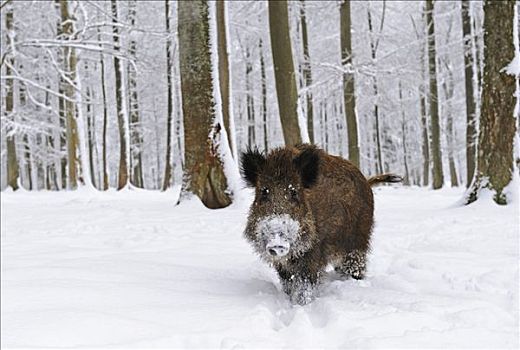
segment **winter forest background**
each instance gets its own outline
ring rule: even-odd
[[[484,79],[483,2],[470,1],[377,1],[373,2],[303,1],[277,2],[247,1],[179,3],[172,1],[2,1],[2,97],[1,189],[20,186],[27,190],[64,190],[87,184],[100,190],[130,185],[152,190],[166,189],[182,182],[184,168],[185,180],[204,157],[205,142],[191,141],[200,151],[185,147],[185,127],[201,129],[206,136],[224,124],[227,135],[213,135],[220,161],[232,163],[225,166],[229,193],[236,186],[237,154],[248,146],[266,150],[283,145],[285,141],[311,141],[330,152],[354,160],[366,176],[391,170],[404,176],[406,185],[431,186],[468,186],[473,177]],[[182,53],[182,40],[203,40],[214,84],[200,85],[200,90],[209,90],[215,108],[207,110],[209,119],[186,118],[189,97],[182,94],[181,74],[199,63]],[[278,95],[273,59],[278,54],[282,71],[292,63],[294,75],[281,79]],[[202,9],[197,18],[183,21],[182,6]],[[180,35],[198,25],[204,29],[198,38]],[[291,37],[284,37],[285,21]],[[509,12],[507,20],[513,21],[514,14]],[[281,121],[280,105],[285,109]],[[512,117],[514,105],[508,107]]]
[[[519,4],[515,1],[204,1],[67,0],[45,1],[0,0],[1,215],[1,344],[7,348],[176,348],[180,349],[293,348],[519,348],[519,174]],[[239,153],[250,147],[263,151],[307,141],[357,164],[366,177],[388,171],[404,176],[404,183],[374,187],[374,220],[365,279],[359,280],[338,277],[331,266],[323,273],[316,299],[305,306],[291,305],[274,269],[260,259],[242,236],[255,192],[240,180]]]

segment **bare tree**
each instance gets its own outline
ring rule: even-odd
[[[354,74],[352,65],[353,59],[352,60],[351,15],[350,1],[342,1],[340,8],[340,26],[341,48],[341,60],[345,70],[343,77],[343,93],[347,128],[349,160],[360,167],[360,159],[358,137],[358,131],[356,109],[355,89],[354,82]]]
[[[469,187],[475,171],[476,141],[476,128],[475,99],[473,87],[473,68],[471,60],[472,52],[471,48],[472,44],[471,36],[472,34],[471,28],[470,5],[469,0],[462,0],[461,5],[461,9],[463,37],[465,73],[466,111],[466,166],[467,172],[466,187]]]
[[[14,95],[14,80],[11,78],[6,80],[6,88],[7,88],[5,100],[5,110],[7,121],[6,144],[7,142],[7,184],[14,190],[18,189],[19,170],[16,149],[15,138],[12,125],[14,121],[13,119]],[[5,23],[7,42],[9,46],[13,45],[14,29],[14,16],[12,7],[9,4],[5,13]],[[12,75],[12,68],[14,65],[14,58],[11,54],[7,59],[7,64],[5,69],[7,77]]]
[[[133,64],[128,64],[127,68],[128,86],[129,112],[130,124],[129,122],[130,140],[130,144],[131,146],[129,151],[130,155],[131,183],[135,186],[141,188],[143,187],[142,151],[142,138],[140,130],[140,122],[138,96],[137,85],[137,75],[136,66]],[[127,22],[131,27],[135,27],[137,0],[130,0],[128,3],[128,17]],[[130,34],[129,49],[129,55],[135,62],[137,45],[135,37]]]
[[[508,200],[504,191],[505,187],[511,182],[513,169],[513,142],[516,131],[516,123],[514,115],[515,101],[515,76],[506,69],[515,56],[513,36],[514,27],[513,22],[515,1],[484,1],[484,70],[479,139],[477,152],[478,156],[476,171],[467,202],[470,203],[478,199],[481,189],[485,188],[493,193],[495,202],[499,204],[507,204]]]
[[[125,118],[127,117],[124,102],[125,97],[123,91],[123,70],[121,61],[117,54],[113,56],[115,77],[116,97],[116,102],[119,136],[120,157],[119,162],[118,182],[117,189],[119,190],[126,186],[128,182],[127,144],[127,136]],[[118,8],[116,0],[111,0],[111,5],[113,26],[112,27],[113,33],[114,49],[116,52],[120,50],[120,27],[118,21]]]
[[[315,143],[314,133],[313,110],[313,105],[312,94],[310,90],[309,90],[312,84],[312,75],[310,58],[309,49],[309,43],[308,36],[306,15],[305,8],[305,0],[300,0],[300,22],[302,34],[303,57],[303,64],[302,71],[304,87],[306,91],[305,95],[306,99],[307,125],[310,143]]]
[[[75,48],[65,45],[63,48],[65,80],[64,94],[67,98],[64,102],[65,106],[67,151],[68,189],[75,189],[77,186],[77,159],[78,133],[76,121],[76,105],[74,101],[75,91],[75,87],[73,84],[76,78],[76,64],[77,64]],[[70,40],[74,32],[74,21],[70,13],[67,0],[60,0],[61,20],[61,31],[65,39]]]
[[[216,4],[217,14],[216,12],[217,22],[218,57],[219,67],[219,81],[222,100],[222,111],[224,127],[225,127],[228,138],[230,148],[233,155],[236,158],[237,153],[235,136],[234,123],[231,108],[231,95],[229,65],[226,21],[226,1],[222,0],[218,0]]]
[[[377,77],[374,73],[372,76],[372,84],[375,101],[373,110],[375,123],[376,144],[377,152],[377,172],[382,173],[383,171],[383,163],[381,145],[380,127],[379,118],[379,103],[378,101],[379,97]],[[370,3],[367,3],[367,16],[370,39],[370,44],[372,64],[376,66],[377,58],[377,54],[381,33],[383,29],[385,16],[386,5],[386,1],[383,1],[383,6],[380,24],[377,35],[374,31]]]
[[[271,45],[275,75],[276,90],[279,110],[285,143],[287,145],[294,145],[302,142],[300,127],[298,123],[297,106],[297,91],[289,28],[287,0],[281,0],[268,2],[269,22]]]
[[[172,42],[169,16],[170,16],[169,0],[165,0],[165,15],[166,31],[169,35],[166,42],[166,52],[167,70],[166,74],[167,78],[168,95],[167,100],[168,107],[167,108],[166,143],[166,151],[165,170],[162,189],[163,191],[169,188],[171,184],[172,170],[171,150],[172,146],[171,138],[173,111],[173,86],[172,71],[173,67]]]
[[[227,192],[227,180],[223,170],[223,165],[219,155],[219,142],[221,138],[222,124],[215,122],[215,110],[213,106],[213,90],[212,67],[211,56],[208,11],[208,1],[196,1],[178,2],[178,22],[180,66],[183,114],[184,118],[185,166],[182,192],[184,196],[189,193],[195,194],[202,200],[203,204],[210,208],[221,208],[230,204],[231,200]]]
[[[432,145],[433,167],[433,189],[438,189],[443,187],[443,178],[442,157],[440,143],[440,127],[439,118],[438,95],[436,64],[436,50],[435,37],[434,14],[434,7],[433,0],[426,0],[426,13],[428,32],[428,51],[430,90],[429,99],[432,134]]]

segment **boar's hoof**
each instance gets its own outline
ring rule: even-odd
[[[355,250],[351,252],[346,254],[339,264],[335,266],[335,271],[340,274],[349,277],[359,280],[364,278],[365,274],[366,266],[366,253],[359,250]]]
[[[317,284],[313,283],[306,279],[295,278],[289,281],[283,281],[284,290],[289,297],[291,304],[305,305],[310,303],[316,298],[317,294]]]

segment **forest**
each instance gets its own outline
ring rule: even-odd
[[[511,178],[514,132],[519,120],[514,118],[517,70],[509,75],[502,73],[518,52],[514,2],[430,1],[401,2],[273,1],[96,1],[2,1],[2,50],[1,65],[2,99],[1,189],[50,190],[70,190],[82,185],[99,189],[134,187],[161,191],[182,183],[184,192],[197,193],[208,207],[227,206],[237,185],[238,155],[248,146],[267,151],[279,146],[308,142],[355,162],[366,175],[392,171],[402,174],[405,185],[440,187],[478,185],[481,177],[502,178],[490,182],[498,197]],[[489,164],[486,158],[501,157],[501,167]],[[203,193],[207,182],[213,183],[213,194]],[[488,23],[483,19],[486,8],[490,14]],[[488,124],[497,131],[485,129]]]
[[[468,1],[232,0],[0,0],[0,134],[1,342],[3,348],[334,349],[470,348],[519,349],[520,105],[520,2],[511,0]]]

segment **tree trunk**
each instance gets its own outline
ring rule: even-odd
[[[172,134],[171,136],[173,112],[173,94],[172,65],[173,65],[172,58],[171,38],[167,38],[166,47],[167,70],[166,74],[167,80],[167,114],[166,137],[166,148],[165,169],[162,190],[164,191],[170,187],[172,175],[171,142]],[[171,34],[169,17],[170,13],[169,0],[165,0],[165,15],[166,33]]]
[[[255,120],[255,109],[253,95],[253,91],[250,78],[253,68],[250,56],[249,46],[246,46],[245,61],[246,66],[245,73],[246,99],[247,119],[248,121],[247,126],[248,134],[247,132],[248,140],[248,146],[252,147],[256,145],[256,135],[255,131],[256,127]]]
[[[377,76],[375,73],[372,77],[372,84],[375,101],[374,106],[375,131],[376,137],[377,161],[377,172],[382,174],[383,170],[382,162],[383,163],[381,146],[381,142],[379,116],[379,104],[378,87]],[[379,42],[379,37],[374,39],[374,34],[371,11],[370,12],[370,7],[367,7],[367,15],[368,25],[370,37],[370,41],[372,64],[375,66],[377,62],[377,50]],[[386,5],[386,1],[383,1],[383,11],[378,35],[380,35],[383,28]]]
[[[398,83],[399,93],[399,98],[402,116],[401,121],[402,140],[403,150],[403,162],[405,170],[405,176],[404,174],[403,184],[409,186],[410,184],[410,176],[408,166],[408,154],[407,150],[406,129],[406,119],[404,105],[403,106],[402,84],[400,79]]]
[[[232,155],[235,159],[237,156],[235,134],[233,116],[231,108],[231,97],[229,65],[226,26],[226,1],[222,0],[218,0],[216,4],[217,14],[216,12],[217,22],[218,57],[219,67],[219,80],[221,96],[223,121]]]
[[[284,0],[268,2],[269,22],[270,34],[275,76],[275,80],[279,111],[285,143],[288,147],[302,142],[300,127],[298,122],[297,105],[297,91],[289,28],[287,0]]]
[[[446,100],[445,103],[445,114],[447,119],[446,124],[446,138],[448,149],[448,161],[450,174],[450,178],[451,186],[454,187],[459,186],[455,163],[454,158],[454,138],[452,106],[452,101],[454,97],[454,82],[453,73],[450,68],[448,64],[444,62],[446,67],[447,75],[444,80],[442,84]]]
[[[310,57],[309,52],[309,48],[307,26],[305,7],[305,0],[300,0],[300,19],[302,31],[302,40],[304,60],[303,61],[302,73],[304,82],[304,86],[307,90],[305,96],[306,96],[307,116],[307,126],[309,137],[310,143],[313,144],[315,143],[314,133],[313,110],[313,100],[311,91],[309,90],[312,84],[312,75]]]
[[[143,141],[140,130],[140,122],[138,96],[137,85],[137,74],[135,66],[127,62],[128,89],[129,107],[129,114],[130,122],[129,126],[130,132],[130,155],[131,183],[138,188],[143,188],[142,152]],[[128,2],[128,17],[127,21],[131,27],[135,27],[137,0],[132,0]],[[136,60],[136,52],[137,44],[134,38],[130,32],[129,53],[132,59]]]
[[[123,73],[121,61],[118,56],[114,54],[114,68],[115,76],[116,98],[116,104],[118,124],[119,133],[120,153],[118,180],[118,184],[117,189],[119,190],[123,188],[127,185],[128,181],[127,146],[127,138],[125,118],[127,117],[124,105],[124,101],[125,97],[123,91],[123,78],[122,73]],[[120,31],[118,26],[118,15],[117,0],[111,0],[111,4],[113,28],[112,27],[113,33],[114,49],[117,54],[120,49]]]
[[[343,1],[340,7],[340,26],[341,48],[341,59],[343,67],[349,71],[343,74],[344,106],[346,118],[348,143],[349,160],[359,167],[360,165],[360,159],[358,139],[358,131],[356,109],[355,90],[352,53],[351,36],[351,18],[350,1]]]
[[[472,42],[471,37],[472,33],[471,28],[470,5],[469,0],[462,0],[461,5],[461,9],[463,36],[463,46],[465,70],[464,71],[465,76],[466,108],[466,166],[467,172],[466,187],[469,187],[475,171],[476,141],[476,126],[475,103],[475,98],[473,88],[473,67],[471,58],[472,52]]]
[[[268,153],[268,138],[267,115],[267,96],[266,77],[264,56],[262,40],[260,37],[259,44],[260,59],[261,81],[262,103],[262,117],[263,123],[264,145],[264,151]]]
[[[426,12],[428,32],[428,56],[429,62],[430,96],[430,110],[432,133],[432,141],[433,171],[433,189],[438,189],[443,187],[443,176],[442,159],[440,139],[440,129],[438,103],[438,93],[436,69],[436,48],[435,39],[434,16],[434,9],[433,0],[426,0]]]
[[[7,159],[7,183],[14,191],[18,189],[19,168],[17,159],[15,137],[12,124],[14,121],[13,109],[14,105],[14,83],[13,79],[6,79],[5,111],[7,120],[6,127]],[[12,7],[8,4],[5,15],[5,24],[7,40],[7,46],[11,48],[13,39],[14,16]],[[11,67],[15,65],[14,58],[10,55],[7,59],[8,65],[6,65],[5,71],[7,76],[12,76],[12,71]]]
[[[230,204],[231,200],[227,192],[227,181],[223,169],[223,165],[219,157],[219,142],[221,138],[222,126],[215,122],[212,70],[212,62],[211,57],[208,8],[208,1],[184,1],[178,3],[178,24],[180,67],[184,127],[185,157],[185,166],[182,192],[184,196],[189,193],[194,194],[200,198],[204,205],[210,208],[222,208]]]
[[[78,140],[76,120],[75,118],[76,112],[76,105],[73,101],[75,97],[75,87],[70,83],[76,81],[76,66],[77,62],[76,58],[75,49],[64,45],[63,52],[65,69],[64,69],[67,79],[64,83],[64,94],[67,98],[64,102],[66,121],[67,156],[68,174],[68,189],[73,189],[77,188],[77,154]],[[61,20],[61,31],[64,37],[70,40],[74,30],[73,26],[74,20],[70,14],[67,0],[60,0]]]
[[[478,155],[476,172],[468,199],[468,203],[477,200],[481,189],[486,188],[493,193],[495,202],[499,204],[505,204],[509,203],[503,189],[511,182],[513,167],[513,142],[516,129],[516,122],[514,116],[515,100],[515,76],[503,69],[508,66],[515,56],[513,36],[514,1],[485,1],[484,6],[484,71],[482,97],[482,107],[480,117],[480,129],[477,153]]]
[[[107,135],[108,119],[107,102],[107,98],[105,80],[105,72],[104,57],[102,53],[100,53],[100,63],[101,83],[103,115],[102,136],[102,190],[108,190],[109,184],[108,176],[107,153]],[[100,33],[98,29],[98,41],[101,41]]]

